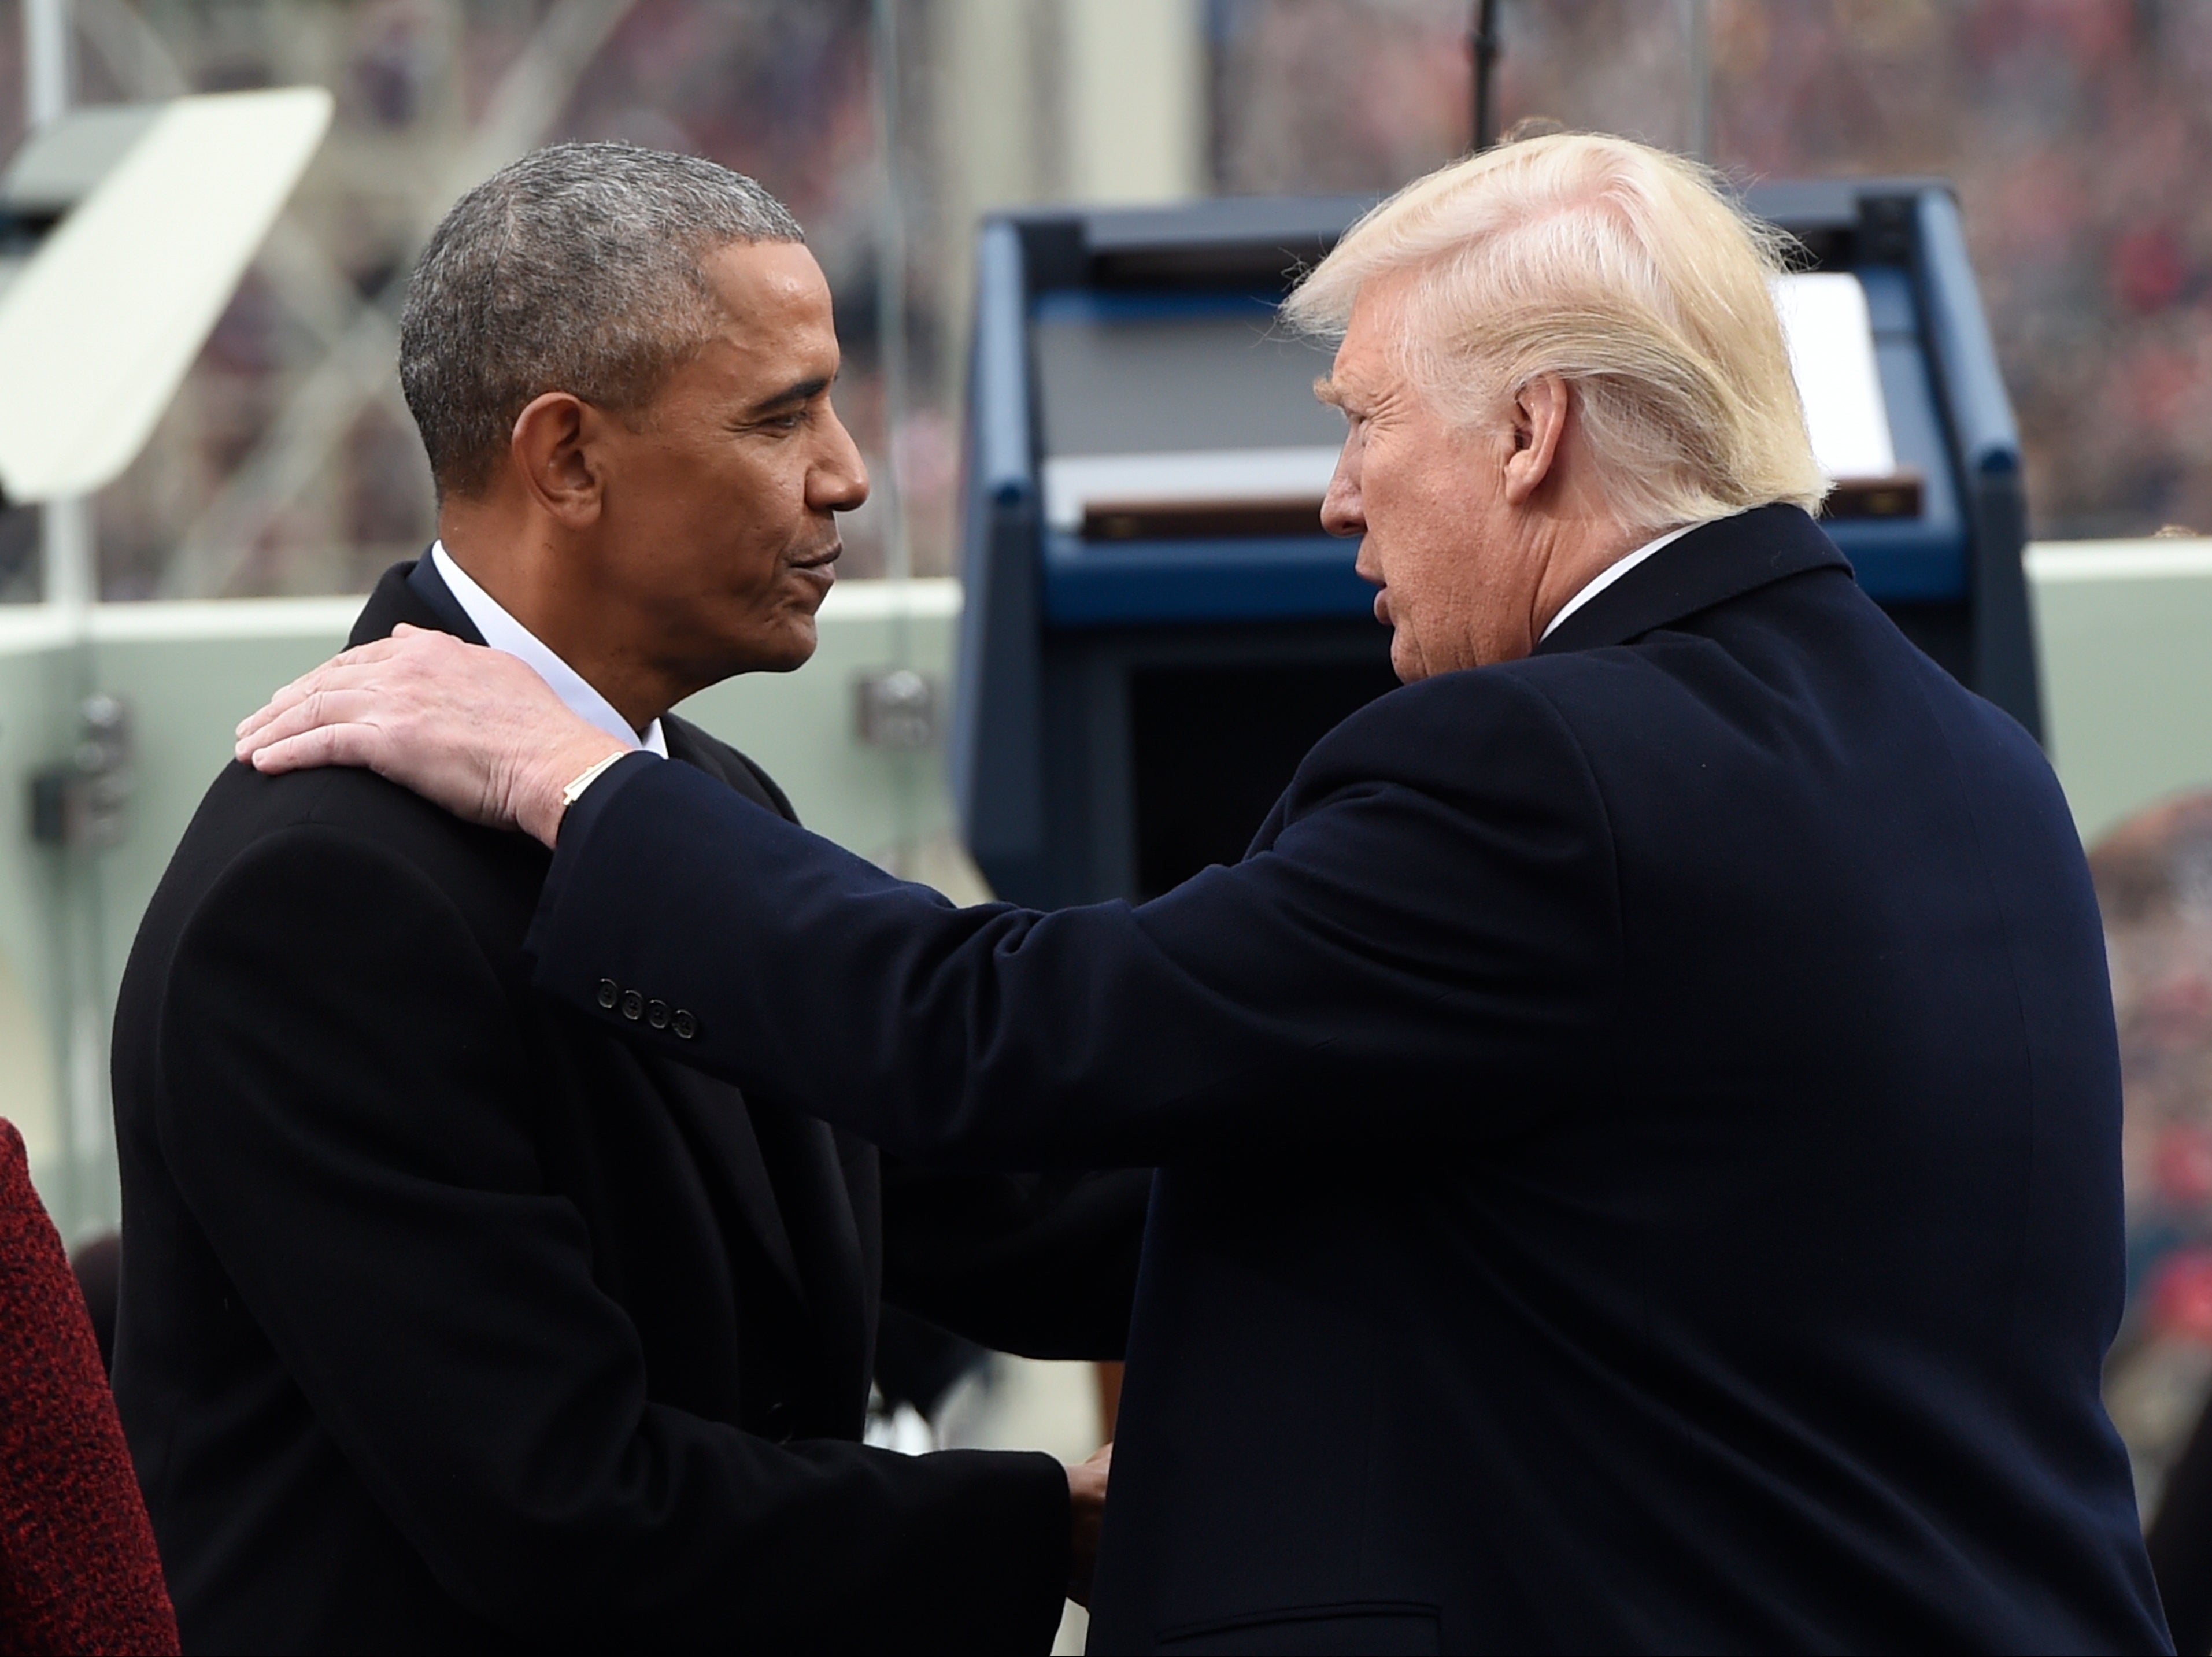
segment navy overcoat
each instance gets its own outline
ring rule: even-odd
[[[2154,1649],[2167,1639],[2099,1374],[2123,1301],[2119,1071],[2099,916],[2068,805],[2035,744],[1907,643],[1805,513],[1771,506],[1693,531],[1591,600],[1524,660],[1432,677],[1373,701],[1316,744],[1245,856],[1139,907],[953,908],[674,764],[625,760],[571,811],[534,926],[538,983],[650,1044],[915,1157],[994,1164],[1157,1166],[1097,1597],[1094,1651]]]

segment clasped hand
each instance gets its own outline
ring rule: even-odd
[[[1088,1606],[1107,1491],[1113,1447],[1110,1442],[1082,1463],[1066,1466],[1071,1500],[1072,1543],[1068,1597]]]

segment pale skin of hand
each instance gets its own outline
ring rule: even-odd
[[[1113,1446],[1109,1442],[1082,1463],[1068,1465],[1066,1469],[1070,1490],[1073,1533],[1069,1598],[1088,1606],[1108,1486]]]
[[[236,757],[268,775],[331,763],[367,767],[471,822],[528,833],[550,848],[565,809],[562,790],[592,766],[630,747],[571,713],[532,668],[505,653],[403,623],[392,636],[348,651],[286,686],[237,728]]]

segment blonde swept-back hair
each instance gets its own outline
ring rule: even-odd
[[[1776,501],[1815,509],[1828,488],[1812,451],[1771,290],[1787,239],[1734,206],[1709,171],[1686,159],[1620,137],[1565,132],[1507,144],[1462,160],[1414,182],[1366,214],[1284,302],[1289,325],[1323,339],[1341,339],[1362,286],[1377,277],[1411,272],[1400,345],[1406,370],[1447,416],[1477,418],[1540,376],[1556,373],[1568,383],[1608,502],[1627,526],[1652,531]]]

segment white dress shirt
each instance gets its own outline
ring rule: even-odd
[[[1569,616],[1646,560],[1690,531],[1717,519],[1692,521],[1656,537],[1601,571],[1563,605],[1540,634],[1540,642],[1560,625]]]
[[[507,612],[457,563],[440,542],[434,543],[430,554],[438,574],[489,646],[514,656],[534,670],[572,712],[617,739],[666,758],[667,749],[660,719],[656,717],[642,732],[632,728],[605,697]]]

